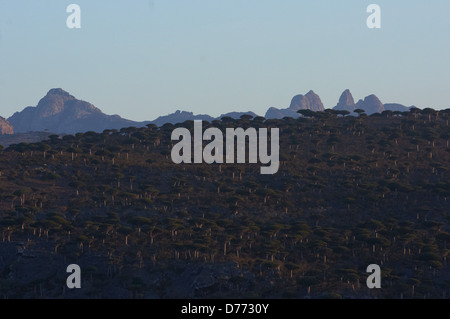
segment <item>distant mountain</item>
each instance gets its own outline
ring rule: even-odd
[[[231,112],[220,115],[217,119],[220,119],[224,117],[229,117],[235,119],[239,119],[241,116],[245,115],[249,115],[253,117],[257,117],[258,115],[255,113],[251,111],[246,111],[248,112]]]
[[[90,103],[77,99],[64,90],[59,89],[51,89],[46,96],[41,99],[36,107],[29,106],[20,112],[17,112],[6,121],[2,117],[0,120],[0,126],[2,134],[13,134],[13,126],[15,133],[38,132],[44,131],[59,134],[72,134],[89,131],[102,132],[106,129],[119,129],[132,126],[137,127],[141,127],[151,123],[161,126],[167,123],[175,124],[184,122],[188,120],[197,120],[212,121],[227,116],[237,119],[244,114],[248,114],[254,117],[258,115],[252,112],[232,112],[224,114],[216,118],[209,115],[203,114],[196,115],[191,112],[179,111],[160,117],[152,121],[148,121],[138,122],[125,119],[117,115],[107,115]]]
[[[39,102],[35,107],[30,106],[21,111],[16,113],[7,120],[0,117],[0,134],[6,134],[36,132],[49,132],[57,134],[72,134],[89,131],[102,132],[106,129],[119,129],[132,126],[141,127],[151,123],[161,126],[167,123],[175,124],[184,122],[188,120],[198,120],[211,121],[226,117],[237,119],[244,115],[259,116],[251,111],[245,112],[231,112],[215,117],[205,114],[194,114],[190,112],[179,110],[173,113],[159,117],[152,121],[135,122],[116,115],[107,115],[90,103],[77,99],[61,88],[50,90]],[[341,94],[338,103],[333,109],[352,112],[357,108],[365,110],[368,115],[386,110],[397,111],[407,111],[411,108],[400,104],[392,103],[384,104],[373,94],[355,103],[351,92],[347,89]],[[298,118],[300,116],[297,112],[301,110],[324,111],[324,106],[320,98],[314,91],[310,90],[306,95],[299,94],[293,97],[288,108],[280,109],[273,107],[269,108],[265,115],[265,119],[280,119],[284,117]]]
[[[351,112],[354,111],[355,107],[356,106],[352,95],[349,89],[347,89],[341,94],[338,104],[333,108],[336,110],[346,110]]]
[[[281,119],[285,117],[288,117],[297,118],[301,115],[295,111],[288,108],[286,109],[279,109],[274,107],[270,107],[272,108],[269,108],[265,115],[265,118],[268,119]]]
[[[88,131],[101,132],[106,129],[119,129],[124,127],[137,126],[144,126],[146,122],[136,122],[124,119],[117,115],[107,115],[90,103],[78,99],[61,89],[51,89],[44,98],[41,99],[36,107],[26,107],[22,112],[17,112],[7,120],[13,125],[15,133],[34,131],[47,131],[55,133],[64,133],[71,134]]]
[[[324,107],[319,96],[311,90],[305,95],[297,95],[292,98],[289,108],[285,109],[280,109],[272,107],[267,111],[265,117],[268,119],[280,119],[284,117],[291,117],[296,118],[300,116],[297,111],[306,109],[317,112],[318,111],[324,111]]]
[[[320,111],[324,111],[324,107],[319,96],[318,95],[314,93],[315,92],[311,90],[305,95],[298,95],[293,97],[290,105],[289,109],[294,111],[303,110],[310,110],[315,112]]]
[[[13,127],[7,120],[0,116],[0,135],[13,134],[14,134],[14,130]]]
[[[168,115],[158,117],[157,119],[149,122],[149,123],[154,124],[158,125],[156,126],[161,126],[167,123],[175,124],[178,123],[182,123],[189,120],[197,120],[210,121],[214,120],[214,118],[208,115],[194,115],[193,112],[189,112],[177,110],[177,111]]]
[[[358,109],[362,109],[366,111],[366,114],[380,113],[384,111],[384,107],[382,102],[378,99],[378,97],[372,94],[364,98],[364,100],[359,100],[356,104],[356,108]]]
[[[254,117],[259,116],[252,111],[244,112],[231,112],[223,114],[216,118],[205,114],[198,114],[196,115],[191,112],[177,110],[177,111],[168,115],[158,117],[157,119],[147,123],[156,124],[157,126],[161,126],[167,123],[175,124],[178,123],[182,123],[188,120],[199,120],[211,122],[215,120],[218,120],[224,117],[230,117],[234,119],[239,119],[243,115],[250,115]]]
[[[384,104],[384,110],[397,111],[404,112],[408,111],[412,108],[415,108],[415,106],[410,106],[408,107],[400,104],[394,103],[388,103]]]
[[[369,115],[375,113],[380,113],[386,110],[395,111],[400,111],[402,112],[409,111],[413,106],[408,107],[400,104],[395,103],[391,103],[383,104],[376,95],[370,95],[364,98],[364,100],[360,99],[355,105],[353,97],[350,90],[346,89],[341,95],[339,99],[338,104],[332,109],[339,110],[346,110],[352,112],[356,109],[364,109],[365,113]]]

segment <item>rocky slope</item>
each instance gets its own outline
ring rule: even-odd
[[[13,127],[7,120],[0,116],[0,135],[14,134],[14,130]]]

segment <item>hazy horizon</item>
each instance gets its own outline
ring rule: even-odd
[[[214,116],[233,111],[252,111],[263,116],[269,107],[287,108],[292,97],[312,90],[320,96],[326,109],[335,106],[341,93],[348,88],[356,101],[370,94],[376,94],[383,103],[397,103],[440,109],[449,108],[450,64],[450,22],[447,15],[450,11],[450,1],[437,1],[432,4],[422,1],[347,1],[343,3],[329,0],[317,2],[286,0],[279,4],[273,0],[223,1],[191,0],[187,1],[137,0],[132,3],[120,0],[114,2],[81,0],[73,1],[44,0],[39,2],[0,0],[0,116],[7,118],[28,106],[34,106],[52,88],[61,88],[80,99],[90,102],[107,114],[116,114],[135,121],[149,120],[180,110]],[[368,29],[366,8],[372,2],[381,6],[382,29]],[[81,6],[81,29],[68,29],[66,8],[71,2]]]

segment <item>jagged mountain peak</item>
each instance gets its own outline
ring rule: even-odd
[[[36,107],[36,112],[42,117],[46,117],[55,115],[65,111],[68,111],[72,113],[72,116],[79,116],[88,112],[101,112],[98,108],[87,102],[77,99],[73,96],[67,92],[60,88],[56,88],[48,91],[48,93],[41,99]]]
[[[127,120],[117,116],[107,115],[90,103],[77,99],[66,91],[60,88],[55,88],[50,90],[38,103],[36,107],[28,107],[21,111],[16,113],[8,119],[14,128],[15,132],[43,131],[47,130],[56,133],[74,133],[86,131],[93,131],[100,132],[106,129],[120,128],[128,126],[137,126],[141,123]]]
[[[338,105],[340,104],[343,105],[355,105],[354,99],[349,89],[347,89],[341,94]]]
[[[338,103],[334,108],[334,109],[339,110],[346,110],[352,112],[355,108],[355,103],[352,95],[349,89],[345,89],[347,90],[344,90],[339,99]]]

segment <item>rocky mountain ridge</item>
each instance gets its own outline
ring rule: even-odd
[[[381,113],[386,110],[395,111],[399,111],[403,112],[408,111],[415,106],[408,107],[397,103],[389,103],[383,104],[380,100],[376,95],[372,94],[362,99],[355,103],[352,95],[349,89],[346,89],[341,95],[339,99],[338,104],[332,109],[337,110],[345,110],[351,112],[353,112],[358,109],[364,110],[366,114],[370,115],[374,113]]]
[[[101,132],[107,129],[119,129],[132,126],[137,127],[142,127],[149,124],[154,124],[161,126],[167,123],[175,124],[190,120],[197,120],[212,121],[225,117],[238,118],[244,115],[259,116],[251,111],[243,112],[232,112],[224,114],[216,118],[206,114],[197,114],[179,110],[151,121],[136,122],[123,118],[118,115],[107,115],[90,103],[76,98],[60,88],[56,88],[49,91],[39,102],[36,106],[30,106],[15,114],[6,120],[0,117],[0,134],[26,133],[31,132],[50,132],[58,134],[72,134],[90,131]],[[403,105],[394,103],[384,104],[373,94],[361,99],[356,104],[350,91],[346,89],[341,95],[337,105],[332,109],[353,112],[357,109],[362,109],[369,115],[375,113],[380,113],[386,110],[399,111],[407,111],[411,108]],[[317,112],[324,111],[325,108],[319,96],[311,89],[306,95],[299,94],[293,97],[288,108],[278,108],[272,107],[268,109],[265,115],[265,119],[280,119],[284,117],[299,118],[298,110],[309,110]]]

